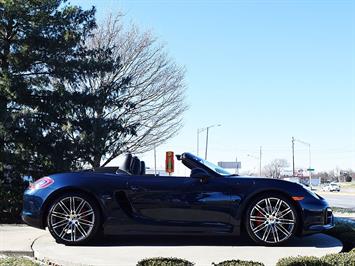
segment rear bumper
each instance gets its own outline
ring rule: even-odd
[[[34,216],[30,213],[23,211],[22,214],[22,219],[27,225],[41,229],[45,229],[41,218],[37,216]]]
[[[43,220],[43,205],[47,194],[43,193],[46,191],[36,191],[26,190],[24,193],[23,200],[22,219],[25,223],[29,225],[37,228],[44,229],[45,227]]]

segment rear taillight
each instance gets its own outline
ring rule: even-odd
[[[41,178],[35,182],[30,184],[29,187],[30,190],[36,190],[45,188],[49,186],[54,183],[54,180],[52,178],[48,177],[44,177],[42,178]]]

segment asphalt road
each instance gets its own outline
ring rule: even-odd
[[[319,194],[327,200],[331,207],[350,208],[355,209],[355,194],[351,193],[333,192],[316,192]]]

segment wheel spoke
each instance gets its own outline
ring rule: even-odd
[[[60,219],[66,219],[67,217],[68,216],[64,214],[59,212],[53,211],[52,214],[52,216],[56,217]]]
[[[74,225],[72,222],[71,227],[70,231],[71,230],[70,234],[71,240],[72,241],[74,241]]]
[[[76,213],[80,213],[82,210],[85,204],[85,201],[81,199],[81,201],[78,206],[76,210],[75,209]]]
[[[76,235],[76,230],[77,228],[74,224],[74,230],[73,228],[74,232],[74,240],[75,242],[77,238]]]
[[[66,220],[62,220],[53,224],[52,225],[52,226],[54,229],[59,227],[62,226],[63,226],[67,223],[69,222]]]
[[[91,209],[89,210],[88,210],[82,213],[78,214],[78,217],[81,218],[94,214],[93,210]]]
[[[276,243],[280,241],[279,238],[278,232],[275,225],[274,227],[273,225],[272,230],[272,231],[274,238],[274,242]]]
[[[280,213],[279,214],[276,218],[280,219],[288,214],[292,212],[291,208],[288,207],[288,208],[284,210]]]
[[[74,203],[75,199],[74,197],[70,197],[69,199],[70,209],[71,212],[75,212],[75,201]]]
[[[296,222],[294,220],[288,219],[277,219],[277,223],[282,224],[293,224]]]
[[[270,201],[270,198],[266,198],[268,199],[265,199],[266,209],[267,214],[269,214],[269,215],[273,213],[273,209]]]
[[[276,204],[275,205],[274,209],[273,214],[274,215],[278,213],[281,207],[282,203],[283,202],[279,199],[278,199]]]
[[[267,217],[268,215],[262,207],[261,207],[257,204],[256,206],[255,204],[255,209],[259,211],[264,217]]]
[[[269,235],[271,230],[271,226],[267,226],[267,227],[263,235],[262,239],[263,241],[267,241]]]
[[[250,219],[251,221],[258,222],[264,222],[268,219],[266,217],[260,216],[251,216]]]
[[[291,233],[282,226],[283,225],[277,224],[276,225],[276,226],[279,230],[280,231],[286,236],[289,236],[290,234]]]
[[[59,203],[59,205],[66,214],[69,215],[70,213],[70,211],[61,200]]]
[[[264,229],[264,228],[268,226],[266,222],[263,223],[259,225],[253,229],[252,229],[255,234],[260,231]]]
[[[82,235],[84,237],[86,237],[87,233],[82,226],[78,223],[76,224],[75,224],[78,230]]]
[[[83,224],[89,226],[93,226],[94,224],[94,222],[79,218],[78,221],[81,223],[79,224]]]
[[[64,228],[63,226],[63,228],[59,236],[61,238],[63,238],[67,232],[67,230],[70,225],[69,221]]]

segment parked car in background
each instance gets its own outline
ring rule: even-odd
[[[327,191],[334,192],[334,191],[339,192],[340,190],[340,185],[336,183],[332,182],[333,183],[330,183],[326,185],[323,187],[323,191]]]

